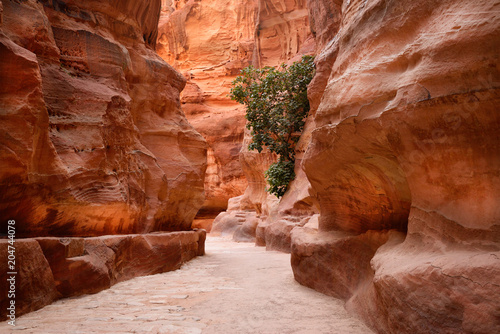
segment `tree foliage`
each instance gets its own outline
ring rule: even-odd
[[[242,70],[241,75],[234,80],[230,95],[232,99],[246,106],[247,128],[251,130],[252,142],[247,149],[261,152],[264,146],[279,156],[278,162],[272,165],[265,174],[270,187],[268,191],[279,197],[283,196],[287,189],[289,184],[294,178],[295,146],[299,139],[310,107],[307,97],[307,87],[315,73],[315,67],[312,56],[303,56],[301,61],[296,62],[289,66],[282,64],[279,68],[267,67],[260,69],[250,66]]]

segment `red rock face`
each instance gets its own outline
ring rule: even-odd
[[[300,55],[314,51],[314,41],[311,35],[308,12],[305,1],[301,0],[258,0],[258,20],[256,29],[257,39],[256,43],[257,49],[256,55],[257,60],[255,65],[260,67],[267,66],[276,66],[291,59],[300,59]]]
[[[500,77],[498,48],[500,23],[495,13],[498,9],[495,1],[469,2],[452,1],[384,2],[345,1],[332,13],[340,15],[339,25],[333,24],[316,36],[323,40],[317,56],[318,74],[311,86],[310,97],[315,110],[311,135],[302,163],[320,210],[319,229],[293,229],[291,242],[293,270],[297,281],[326,293],[346,299],[348,309],[360,314],[376,331],[394,333],[438,332],[469,333],[489,333],[499,331],[500,237],[499,231],[500,169],[499,139],[500,119],[495,107],[499,102]],[[310,22],[323,22],[328,7],[321,2],[310,1],[310,13],[321,16]],[[355,266],[355,276],[345,266]],[[331,36],[328,43],[323,36]]]
[[[0,288],[3,293],[0,303],[1,310],[0,315],[1,320],[7,319],[7,316],[11,313],[7,309],[10,305],[11,300],[15,300],[15,317],[41,308],[51,303],[61,297],[60,293],[57,291],[54,276],[39,244],[34,239],[26,239],[24,240],[16,240],[15,245],[15,252],[17,265],[15,279],[15,287],[11,288],[10,281],[7,281],[13,276],[5,274],[11,271],[6,260],[0,262],[0,270],[2,270],[2,280],[0,280]],[[8,254],[8,244],[7,240],[0,240],[0,255],[7,259]],[[8,298],[7,292],[12,290],[15,298]]]
[[[0,105],[2,120],[0,187],[0,215],[18,221],[18,236],[65,235],[85,236],[107,234],[189,229],[196,212],[203,202],[203,182],[206,165],[206,142],[189,124],[180,109],[179,93],[185,85],[185,79],[152,51],[156,41],[160,1],[95,1],[77,2],[27,1],[20,3],[8,1],[3,3],[0,52]]]
[[[266,197],[263,174],[263,164],[260,160],[270,160],[267,156],[259,157],[256,152],[248,152],[243,141],[245,124],[243,107],[228,99],[231,83],[243,68],[249,65],[259,66],[276,65],[288,61],[297,55],[312,52],[314,46],[309,27],[307,11],[304,1],[266,1],[248,0],[242,1],[210,0],[201,2],[193,1],[167,1],[164,5],[160,19],[158,39],[158,54],[186,76],[188,83],[181,96],[182,107],[193,126],[206,138],[209,145],[207,175],[205,181],[206,201],[198,217],[206,218],[226,209],[230,198],[245,194],[242,203],[248,204],[259,213]]]
[[[226,209],[228,199],[240,195],[247,185],[238,160],[245,122],[243,108],[229,99],[228,95],[230,90],[231,82],[243,67],[250,65],[253,58],[256,11],[255,0],[239,1],[230,1],[211,0],[202,2],[194,1],[167,1],[163,7],[159,25],[158,54],[187,77],[187,84],[181,96],[182,108],[190,122],[204,137],[209,144],[208,155],[208,164],[205,182],[206,199],[198,218],[212,218],[220,211]]]

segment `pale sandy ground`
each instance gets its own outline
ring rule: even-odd
[[[209,237],[206,246],[207,254],[186,264],[178,271],[138,278],[117,284],[108,290],[96,294],[61,300],[38,311],[19,317],[15,329],[3,321],[0,325],[0,333],[192,333],[236,334],[241,333],[283,334],[288,333],[345,333],[373,333],[359,321],[346,313],[342,302],[300,285],[294,280],[290,265],[290,255],[278,252],[266,252],[264,248],[245,243],[235,243],[226,239]]]

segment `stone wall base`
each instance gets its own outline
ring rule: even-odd
[[[5,278],[0,281],[0,289],[2,296],[0,303],[0,320],[7,319],[11,299],[15,301],[16,317],[41,308],[61,298],[99,292],[115,284],[135,277],[161,273],[178,269],[186,262],[197,256],[204,255],[204,247],[206,234],[204,230],[177,232],[159,232],[147,234],[125,235],[116,235],[86,238],[71,237],[67,238],[50,237],[19,239],[15,241],[15,287],[15,298],[6,298],[11,286]],[[9,244],[6,238],[0,241],[0,257],[5,260],[0,261],[0,271],[3,276],[11,271],[7,263]]]

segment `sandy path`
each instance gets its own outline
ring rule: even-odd
[[[109,289],[96,294],[61,300],[38,311],[19,317],[14,331],[5,321],[0,324],[0,333],[208,333],[227,334],[250,333],[315,333],[373,333],[358,320],[349,316],[344,309],[341,301],[322,295],[295,282],[290,265],[290,255],[278,252],[266,252],[264,248],[256,247],[252,244],[239,244],[220,238],[207,238],[207,254],[184,265],[181,270],[157,275],[136,278],[116,285]]]

